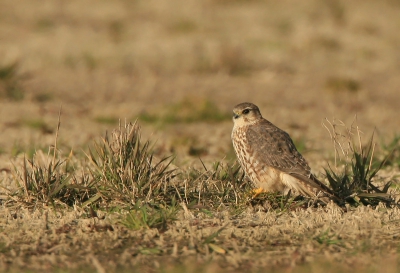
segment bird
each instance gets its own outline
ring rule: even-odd
[[[259,194],[261,192],[279,192],[283,194],[295,193],[302,196],[320,200],[326,204],[332,200],[336,202],[338,198],[330,188],[320,181],[311,173],[311,169],[304,157],[298,151],[288,133],[279,128],[267,120],[263,118],[258,107],[254,103],[245,102],[237,105],[233,108],[233,120],[234,124],[231,136],[234,149],[239,162],[246,175],[252,182],[256,188],[255,192]]]

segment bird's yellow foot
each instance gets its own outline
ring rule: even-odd
[[[253,192],[253,198],[252,196],[253,200],[255,198],[262,193],[266,193],[267,191],[262,188],[259,188],[255,189],[251,192]]]

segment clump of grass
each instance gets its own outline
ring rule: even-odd
[[[307,147],[306,142],[304,138],[297,138],[293,140],[296,148],[300,153],[305,153],[303,152],[307,151]]]
[[[124,226],[130,229],[136,230],[143,229],[156,228],[160,230],[166,230],[168,225],[169,224],[176,219],[177,214],[178,210],[178,206],[174,202],[169,206],[163,206],[155,208],[148,205],[147,204],[140,206],[136,204],[134,209],[129,211],[125,217],[121,222]]]
[[[383,151],[383,154],[386,159],[386,166],[391,166],[400,167],[400,135],[395,134],[397,135],[394,135],[392,140],[388,143],[384,143],[384,142],[381,143],[381,147]]]
[[[184,182],[184,189],[180,188],[179,196],[189,209],[198,209],[202,212],[212,215],[211,211],[229,208],[230,213],[236,215],[241,213],[247,208],[251,207],[267,211],[271,210],[282,213],[294,210],[300,207],[306,207],[310,205],[316,204],[316,202],[305,198],[301,199],[290,194],[264,193],[256,194],[252,183],[245,178],[245,174],[237,163],[231,164],[224,164],[220,162],[215,162],[209,170],[203,163],[204,170],[191,169],[184,173],[181,178]]]
[[[168,169],[172,161],[171,157],[166,157],[160,160],[156,160],[151,151],[150,141],[142,142],[141,139],[139,126],[136,122],[133,124],[129,123],[124,125],[120,124],[118,129],[112,133],[111,138],[107,137],[103,138],[101,143],[95,143],[88,156],[92,164],[91,172],[94,180],[97,184],[98,195],[105,201],[111,201],[119,203],[125,206],[134,206],[138,204],[155,204],[162,203],[167,204],[171,202],[173,196],[170,192],[174,190],[169,182],[174,176],[175,170]]]
[[[153,123],[156,122],[162,124],[184,123],[203,122],[218,122],[230,119],[231,115],[220,110],[215,104],[215,103],[207,99],[184,98],[183,100],[168,107],[164,113],[157,114],[153,114],[145,113],[140,114],[139,119],[145,122]]]
[[[334,146],[335,154],[335,166],[327,168],[325,172],[328,181],[331,187],[338,197],[349,203],[356,205],[360,204],[369,205],[376,205],[380,202],[384,202],[389,205],[395,202],[388,192],[391,182],[378,181],[377,174],[381,169],[387,160],[385,159],[378,161],[375,156],[375,143],[372,135],[366,145],[362,143],[362,133],[357,125],[352,124],[350,128],[346,128],[343,122],[334,120],[332,123],[328,119],[324,125],[329,132]],[[338,166],[338,161],[342,163],[341,169]]]
[[[19,204],[30,207],[42,204],[47,205],[51,205],[55,207],[60,204],[70,206],[80,203],[89,198],[91,193],[91,188],[90,181],[84,178],[80,181],[75,177],[75,169],[71,166],[72,156],[72,152],[69,157],[63,158],[57,150],[57,139],[60,123],[59,121],[56,136],[55,146],[49,148],[47,154],[41,150],[36,150],[31,159],[24,157],[22,167],[14,166],[13,174],[15,178],[17,189],[8,193],[9,199]]]
[[[69,162],[60,160],[50,160],[43,164],[37,157],[44,153],[40,150],[34,155],[32,160],[24,158],[22,170],[15,166],[14,167],[14,172],[16,175],[16,181],[18,189],[14,192],[10,193],[9,196],[12,200],[22,203],[29,206],[36,205],[39,203],[43,203],[47,205],[54,204],[59,202],[70,205],[74,204],[74,190],[67,187],[71,184],[71,174],[65,171],[67,163]]]
[[[342,246],[343,244],[342,240],[338,235],[334,233],[328,228],[327,230],[323,231],[318,235],[313,238],[315,241],[322,245],[328,246],[331,245],[337,245]]]
[[[47,148],[45,147],[38,147],[32,143],[28,144],[30,145],[25,145],[18,141],[15,141],[12,146],[11,149],[10,153],[12,157],[15,157],[21,154],[25,154],[25,157],[29,158],[27,159],[32,159],[37,150],[44,150]]]
[[[36,23],[36,28],[41,31],[48,30],[54,27],[55,26],[55,22],[52,19],[48,18],[40,18]]]
[[[188,154],[191,156],[197,156],[197,157],[202,155],[206,155],[208,152],[207,148],[202,146],[194,145],[190,145],[188,150]]]
[[[201,244],[206,247],[210,249],[208,250],[214,252],[221,254],[225,254],[227,252],[225,248],[221,246],[218,245],[218,241],[220,242],[220,240],[217,241],[216,239],[218,238],[220,234],[226,227],[227,226],[223,226],[223,227],[214,232],[210,235],[204,238],[202,238],[202,240]]]
[[[0,66],[0,96],[13,101],[19,101],[23,99],[25,94],[21,86],[21,82],[22,78],[18,73],[18,69],[19,65],[17,62],[6,65]]]
[[[346,12],[345,7],[341,1],[333,0],[326,0],[322,2],[326,5],[326,6],[328,9],[328,11],[332,18],[336,24],[341,25],[345,24],[346,20]]]
[[[44,120],[40,119],[25,119],[27,120],[23,120],[22,123],[23,124],[30,128],[39,130],[40,131],[44,134],[49,134],[53,133],[53,130]]]
[[[255,195],[253,190],[248,193],[248,199],[247,203],[254,207],[267,211],[274,211],[278,213],[282,213],[289,212],[295,210],[299,208],[304,208],[321,203],[317,200],[313,200],[299,196],[293,196],[290,191],[288,194],[284,194],[273,192],[263,192],[259,194]]]
[[[169,30],[173,33],[179,33],[186,34],[191,33],[197,30],[198,27],[197,26],[195,22],[190,19],[181,18],[169,26]]]
[[[39,103],[44,103],[52,100],[54,96],[53,95],[52,93],[48,92],[41,92],[37,94],[33,97],[34,101],[35,101]]]
[[[245,206],[245,201],[247,197],[247,193],[251,190],[251,185],[244,181],[244,173],[242,172],[237,164],[229,165],[225,165],[220,162],[213,163],[212,169],[207,169],[203,163],[204,170],[191,169],[184,173],[182,179],[184,182],[184,188],[179,192],[182,199],[188,206],[188,208],[200,208],[211,209],[225,208],[225,206],[235,209]]]
[[[93,71],[98,68],[99,64],[99,60],[90,52],[84,52],[81,57],[83,62],[85,66],[88,70],[89,71]]]
[[[123,21],[119,20],[114,20],[110,22],[109,23],[108,30],[110,37],[114,43],[118,43],[121,42],[124,35],[125,30],[125,26]]]
[[[284,18],[279,21],[275,23],[275,26],[278,31],[283,35],[288,35],[292,33],[294,29],[294,26],[292,20],[285,18]]]
[[[360,83],[357,81],[353,79],[349,78],[336,77],[332,77],[328,79],[327,78],[326,87],[335,92],[337,92],[346,91],[351,93],[355,93],[360,90]]]

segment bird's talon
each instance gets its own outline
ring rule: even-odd
[[[255,198],[262,193],[263,193],[267,192],[262,188],[258,188],[256,190],[255,188],[252,192],[253,194],[252,198],[254,199]]]

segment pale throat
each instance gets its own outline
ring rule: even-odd
[[[233,117],[234,127],[233,127],[234,129],[239,128],[245,126],[253,125],[257,123],[260,120],[256,119],[246,119],[242,117],[241,118],[235,119]]]

